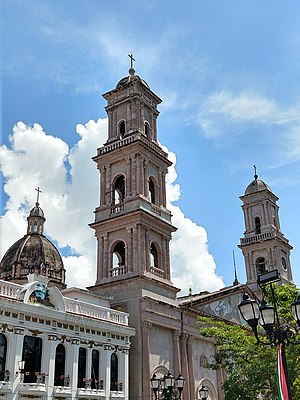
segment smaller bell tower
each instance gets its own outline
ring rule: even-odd
[[[242,207],[244,215],[245,228],[244,237],[240,239],[239,247],[241,248],[245,260],[247,283],[253,291],[257,291],[257,276],[265,272],[278,269],[282,283],[293,283],[290,259],[290,251],[292,247],[281,231],[279,217],[279,208],[277,204],[279,198],[273,193],[268,185],[258,177],[255,166],[254,165],[255,172],[254,179],[247,187],[244,195],[240,197],[243,203]]]

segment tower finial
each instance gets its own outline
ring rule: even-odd
[[[130,75],[134,75],[135,73],[135,71],[133,67],[133,61],[135,61],[134,57],[133,57],[132,53],[129,55],[128,56],[130,59],[130,66],[129,73]]]
[[[233,256],[234,270],[234,274],[235,278],[233,284],[233,286],[235,286],[239,284],[239,282],[237,276],[237,271],[236,267],[235,254],[233,249]]]
[[[258,178],[257,172],[257,168],[255,164],[253,167],[254,167],[254,177],[256,181]]]
[[[36,204],[38,207],[39,203],[39,194],[42,193],[42,192],[39,187],[36,189],[35,189],[37,192],[37,199]]]

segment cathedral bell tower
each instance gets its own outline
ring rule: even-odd
[[[279,219],[279,208],[277,204],[278,198],[266,183],[259,179],[255,169],[254,179],[247,187],[244,195],[240,197],[243,203],[242,207],[244,214],[245,228],[244,237],[240,239],[240,247],[244,256],[246,269],[247,283],[253,291],[257,291],[257,276],[267,271],[278,269],[282,283],[292,283],[292,276],[290,260],[290,251],[292,247],[281,231]]]
[[[167,155],[157,143],[157,131],[156,120],[159,114],[157,107],[161,102],[160,98],[153,93],[147,83],[139,77],[131,66],[128,76],[120,80],[116,88],[102,95],[107,101],[106,111],[108,115],[108,139],[103,147],[98,148],[97,155],[93,158],[100,172],[100,204],[95,211],[95,221],[90,225],[95,231],[98,243],[97,272],[97,279],[94,289],[103,290],[115,287],[120,283],[137,278],[143,278],[154,283],[152,288],[155,292],[155,285],[164,288],[164,295],[174,298],[178,289],[173,287],[170,276],[169,242],[171,238],[171,233],[176,230],[171,223],[171,214],[166,208],[166,188],[165,179],[170,162]],[[108,295],[110,290],[105,290]]]

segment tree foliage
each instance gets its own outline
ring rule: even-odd
[[[273,400],[278,399],[276,383],[276,371],[277,347],[275,346],[257,344],[256,339],[252,331],[247,325],[240,325],[219,320],[213,317],[198,317],[198,324],[200,328],[200,332],[203,336],[213,338],[216,346],[216,352],[210,361],[208,367],[215,370],[224,369],[227,375],[227,379],[224,383],[225,400],[251,400],[256,399],[259,392],[268,400]],[[281,323],[294,327],[295,323],[292,315],[290,306],[296,298],[298,290],[292,285],[278,286],[273,284],[275,293],[276,302],[278,305],[278,312]],[[286,346],[286,355],[289,371],[289,375],[293,390],[293,400],[300,400],[300,344]],[[266,340],[263,329],[259,327],[259,334],[262,340]],[[265,295],[268,302],[272,303],[268,289]],[[298,331],[298,341],[300,341],[300,335]]]

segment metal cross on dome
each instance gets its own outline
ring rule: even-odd
[[[132,69],[133,67],[133,61],[136,61],[133,56],[132,53],[129,55],[127,56],[129,57],[131,61],[130,60],[131,66]]]
[[[256,165],[253,165],[254,171],[254,178],[257,179],[258,177],[257,173],[257,169]]]
[[[39,187],[36,189],[35,189],[37,192],[37,203],[39,203],[39,194],[42,193],[42,192]]]

